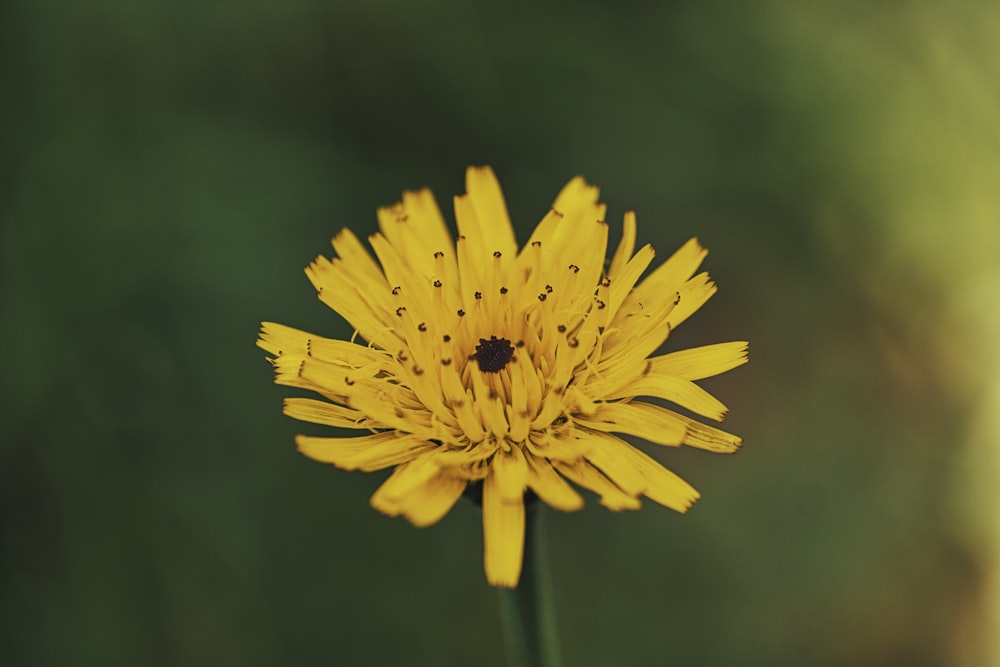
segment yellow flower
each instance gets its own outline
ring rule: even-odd
[[[519,581],[525,532],[524,495],[529,490],[554,508],[577,511],[584,502],[567,480],[594,492],[610,510],[638,509],[641,495],[682,513],[700,496],[693,487],[614,433],[630,434],[657,444],[731,453],[740,447],[740,438],[638,397],[662,398],[699,415],[721,421],[727,408],[694,382],[747,362],[747,342],[722,343],[651,357],[673,330],[717,291],[706,273],[693,275],[707,253],[693,238],[640,282],[655,253],[648,244],[635,253],[636,215],[625,213],[623,237],[606,269],[607,223],[597,189],[578,177],[569,182],[519,252],[500,187],[490,167],[467,170],[467,194],[454,198],[459,237],[453,239],[430,191],[405,192],[401,203],[377,211],[380,231],[369,238],[377,263],[353,233],[345,228],[332,241],[337,258],[319,257],[305,270],[321,301],[345,318],[367,344],[324,338],[274,323],[263,323],[258,345],[271,354],[277,383],[310,390],[327,399],[287,398],[284,413],[303,421],[370,432],[356,437],[296,437],[297,446],[305,456],[349,470],[396,468],[371,498],[371,506],[389,515],[403,515],[418,527],[433,524],[449,511],[470,483],[481,481],[486,577],[493,586],[515,587]]]

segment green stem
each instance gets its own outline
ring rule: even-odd
[[[558,639],[555,624],[553,597],[548,567],[548,557],[541,518],[543,503],[536,501],[526,503],[525,543],[522,572],[519,585],[516,589],[499,589],[500,603],[508,664],[512,667],[558,667],[560,663]]]

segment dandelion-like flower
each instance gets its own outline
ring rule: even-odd
[[[387,515],[403,515],[418,527],[434,524],[448,512],[471,483],[482,483],[485,576],[493,586],[517,586],[524,547],[526,491],[561,511],[579,510],[584,500],[568,481],[593,492],[612,510],[639,509],[640,495],[682,513],[700,496],[692,486],[617,435],[625,433],[662,446],[690,446],[724,454],[739,449],[742,439],[638,396],[665,400],[701,416],[721,421],[727,408],[694,382],[747,362],[747,342],[728,342],[652,356],[675,328],[706,302],[717,289],[706,273],[694,274],[707,253],[694,238],[642,279],[655,254],[649,244],[635,252],[636,214],[625,213],[623,237],[609,263],[605,263],[608,229],[598,190],[579,177],[569,181],[523,247],[518,248],[501,189],[490,167],[468,169],[467,194],[454,198],[458,237],[454,240],[430,191],[405,192],[401,203],[378,211],[379,232],[369,238],[376,262],[351,230],[344,229],[332,241],[337,258],[319,257],[305,270],[321,301],[345,318],[367,344],[325,338],[275,323],[263,323],[258,345],[271,354],[278,384],[310,390],[326,399],[287,398],[284,414],[316,424],[369,431],[356,437],[296,437],[297,447],[307,457],[352,471],[396,468],[370,499],[373,507]]]

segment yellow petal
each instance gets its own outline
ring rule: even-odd
[[[513,259],[517,250],[514,232],[507,209],[504,196],[499,183],[491,167],[468,167],[466,174],[466,185],[468,194],[476,213],[487,248],[499,251]]]
[[[716,284],[710,280],[707,273],[701,273],[685,283],[679,291],[680,300],[670,313],[667,320],[671,328],[675,328],[701,307],[717,290]]]
[[[386,302],[381,299],[370,299],[367,295],[376,289],[388,294],[390,289],[384,277],[376,282],[365,276],[352,273],[350,267],[339,259],[332,262],[325,257],[319,256],[306,269],[306,274],[317,290],[320,300],[343,318],[368,341],[373,341],[378,334],[392,327],[391,315],[384,307]],[[388,346],[380,341],[383,347]]]
[[[429,275],[433,272],[435,265],[435,253],[453,257],[449,251],[452,245],[452,239],[436,202],[429,190],[426,189],[414,192],[404,192],[402,201],[391,206],[378,209],[377,213],[381,232],[399,251],[405,267],[420,274]],[[388,268],[383,261],[382,266]]]
[[[748,342],[738,341],[703,346],[674,352],[650,359],[652,373],[673,375],[687,380],[696,380],[717,375],[748,362]]]
[[[599,189],[595,186],[588,184],[582,176],[576,176],[566,184],[557,196],[553,204],[554,209],[565,214],[597,206],[599,196]]]
[[[483,483],[484,564],[487,580],[491,585],[512,588],[516,587],[519,580],[522,564],[525,533],[525,513],[523,501],[509,502],[502,497],[497,478],[493,468]]]
[[[585,456],[588,443],[576,437],[557,437],[541,433],[535,433],[526,443],[528,451],[533,455],[551,461],[559,461],[571,463],[581,460]]]
[[[362,345],[346,341],[326,338],[273,322],[262,322],[257,345],[274,355],[300,355],[314,357],[320,360],[352,367],[379,365],[377,372],[390,360],[387,355]]]
[[[590,210],[582,211],[574,218],[564,217],[546,252],[552,251],[555,258],[553,273],[565,271],[569,264],[579,265],[578,285],[588,287],[584,293],[590,298],[593,288],[602,277],[606,255],[609,226],[603,219],[604,207],[598,207]]]
[[[356,411],[330,402],[304,398],[285,398],[283,414],[293,418],[313,423],[342,428],[364,428],[365,414]]]
[[[629,211],[624,214],[623,227],[623,235],[608,270],[608,277],[614,282],[623,268],[632,256],[634,251],[637,233],[636,216],[634,211]]]
[[[600,406],[593,419],[587,420],[576,418],[577,422],[588,428],[604,432],[613,432],[630,434],[656,444],[672,446],[686,445],[718,453],[733,453],[741,447],[743,441],[740,437],[702,423],[661,406],[634,401],[629,403],[608,403]]]
[[[507,503],[521,503],[526,485],[527,473],[527,464],[524,455],[519,447],[512,447],[508,452],[498,451],[495,455],[492,465],[492,472],[491,476],[496,478],[496,486],[503,501]]]
[[[705,390],[692,382],[671,375],[651,372],[638,378],[606,396],[607,399],[630,398],[638,396],[652,397],[665,399],[699,414],[718,421],[722,420],[727,411],[726,406]]]
[[[684,421],[680,420],[676,414],[654,405],[638,402],[628,403],[608,403],[600,405],[592,418],[585,419],[577,418],[577,422],[591,429],[606,432],[617,432],[631,434],[657,444],[672,446],[680,446],[684,440],[687,429]]]
[[[687,242],[662,264],[658,267],[639,285],[640,296],[660,292],[672,293],[678,291],[682,284],[692,276],[709,252],[699,244],[697,238],[692,238]]]
[[[534,456],[527,456],[528,468],[527,484],[538,496],[541,500],[553,507],[562,511],[576,511],[583,507],[583,498],[554,469],[545,459]]]
[[[375,509],[391,516],[402,514],[416,526],[423,527],[436,523],[451,509],[460,497],[467,484],[467,480],[453,474],[447,470],[438,470],[432,466],[423,466],[417,474],[413,474],[413,465],[399,467],[373,495],[370,502]],[[431,472],[430,477],[424,477],[427,471]]]
[[[423,485],[439,473],[441,469],[438,463],[438,450],[430,450],[416,456],[411,460],[398,466],[393,473],[382,485],[375,494],[382,500],[389,500],[401,498],[412,492],[416,488]],[[380,507],[376,508],[391,514]],[[374,505],[375,496],[372,499]]]
[[[410,434],[425,440],[437,439],[439,431],[429,412],[423,405],[415,406],[402,399],[408,392],[377,379],[362,381],[346,389],[361,389],[349,395],[350,407],[369,418],[365,425],[372,428],[396,430]],[[307,364],[305,376],[310,377]]]
[[[455,198],[456,219],[465,223],[459,222],[460,235],[456,241],[457,266],[459,274],[460,290],[466,310],[471,313],[471,304],[472,293],[485,291],[486,280],[483,276],[483,269],[489,266],[490,258],[480,238],[478,243],[474,238],[461,234],[463,226],[475,226],[476,215],[467,196]]]
[[[613,435],[596,431],[585,431],[580,435],[593,443],[587,455],[587,460],[599,469],[618,487],[627,494],[631,496],[639,496],[645,492],[647,485],[645,477],[640,470],[635,467],[624,453],[624,448],[630,446]]]
[[[309,458],[334,465],[345,470],[355,470],[372,471],[406,462],[415,458],[418,454],[436,446],[421,440],[392,432],[385,432],[366,436],[337,438],[314,437],[299,435],[295,440],[300,452]]]
[[[431,480],[422,486],[416,488],[411,494],[400,499],[400,506],[404,515],[412,524],[418,527],[426,527],[439,521],[454,505],[461,496],[467,485],[467,480],[442,471]]]
[[[389,516],[398,516],[401,512],[399,504],[399,498],[414,487],[424,483],[438,472],[437,466],[421,467],[419,461],[429,458],[429,454],[425,453],[413,461],[401,464],[395,468],[390,476],[378,487],[369,500],[371,507]],[[402,492],[395,487],[400,484],[401,480],[414,477],[413,469],[422,467],[424,473],[413,483],[407,482],[406,488]]]
[[[612,318],[633,288],[635,284],[652,261],[655,256],[652,246],[647,244],[633,257],[624,265],[615,278],[611,278],[611,284],[609,292],[609,302],[607,306],[607,319]]]
[[[539,245],[547,250],[549,241],[554,235],[557,228],[565,217],[563,212],[554,208],[549,210],[533,231],[528,241],[522,249],[521,255],[524,256],[530,251],[528,249]]]
[[[608,226],[604,219],[606,207],[598,202],[599,191],[596,187],[589,185],[580,177],[574,177],[563,189],[557,197],[550,211],[532,234],[525,248],[529,248],[536,242],[541,244],[545,273],[549,276],[562,276],[571,264],[575,266],[578,273],[579,284],[587,287],[587,296],[593,293],[593,288],[603,271],[606,250]],[[551,284],[559,289],[561,281],[550,278]]]
[[[408,307],[422,313],[431,312],[432,296],[432,274],[434,262],[433,254],[425,254],[422,270],[417,270],[408,260],[410,253],[406,246],[395,246],[383,234],[375,233],[368,239],[385,271],[389,283],[394,287],[383,292],[387,304],[392,291],[398,285],[401,293],[406,297]]]
[[[430,190],[425,188],[418,191],[408,191],[403,194],[403,208],[410,219],[410,223],[417,237],[423,239],[427,247],[433,252],[440,251],[445,253],[452,244],[452,238],[437,202]]]
[[[685,416],[658,406],[653,406],[684,424],[686,429],[683,444],[693,447],[717,453],[732,453],[738,450],[742,445],[742,438],[717,428],[704,424]]]
[[[376,285],[385,285],[385,279],[382,269],[373,259],[362,243],[350,229],[344,227],[332,240],[332,246],[340,259],[351,274],[363,278],[358,282]]]
[[[282,355],[269,360],[274,368],[275,374],[275,383],[281,385],[295,387],[323,393],[323,388],[307,378],[303,378],[301,373],[306,357],[299,355]]]
[[[609,326],[609,332],[613,332],[606,341],[602,362],[618,363],[614,358],[623,354],[640,355],[644,358],[655,351],[668,338],[669,332],[702,306],[717,290],[706,272],[690,278],[708,252],[698,244],[696,239],[692,239],[645,279],[626,297]]]
[[[695,501],[700,497],[697,491],[682,479],[639,450],[613,435],[592,431],[587,437],[592,438],[595,442],[587,458],[628,494],[635,495],[643,494],[658,503],[682,513],[686,512]]]
[[[456,198],[456,218],[458,225],[459,234],[464,235],[468,241],[474,258],[480,262],[484,262],[497,251],[513,260],[516,255],[517,247],[502,191],[493,171],[490,167],[470,167],[466,173],[467,194]]]
[[[572,464],[555,462],[556,469],[562,474],[575,483],[594,492],[600,497],[602,505],[614,511],[629,510],[636,510],[641,507],[641,503],[634,495],[630,495],[612,482],[587,462],[580,461]]]
[[[670,315],[680,299],[679,292],[658,292],[642,294],[636,289],[626,297],[621,306],[616,310],[614,318],[607,326],[607,334],[604,339],[599,367],[603,370],[611,366],[618,366],[624,359],[631,365],[642,362],[666,340],[671,332]]]

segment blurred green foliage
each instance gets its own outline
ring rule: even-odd
[[[613,221],[629,207],[638,211],[640,242],[653,242],[663,256],[695,234],[712,250],[707,263],[721,292],[668,341],[671,348],[730,340],[752,340],[750,366],[704,383],[732,408],[727,426],[747,442],[735,458],[673,450],[655,453],[702,491],[703,499],[687,517],[651,505],[638,513],[614,516],[591,502],[582,513],[549,517],[551,550],[566,665],[1000,665],[998,386],[1000,314],[1000,10],[991,3],[740,4],[377,2],[5,2],[0,9],[0,340],[5,351],[0,420],[0,663],[7,665],[502,665],[496,598],[482,578],[479,510],[464,502],[435,528],[418,530],[368,509],[367,498],[383,476],[340,472],[296,455],[291,436],[310,428],[281,417],[281,389],[253,343],[259,320],[271,319],[332,336],[351,333],[317,301],[301,270],[342,226],[373,232],[375,207],[395,201],[402,189],[431,185],[446,211],[469,163],[494,165],[522,240],[565,181],[578,172],[601,186]]]

